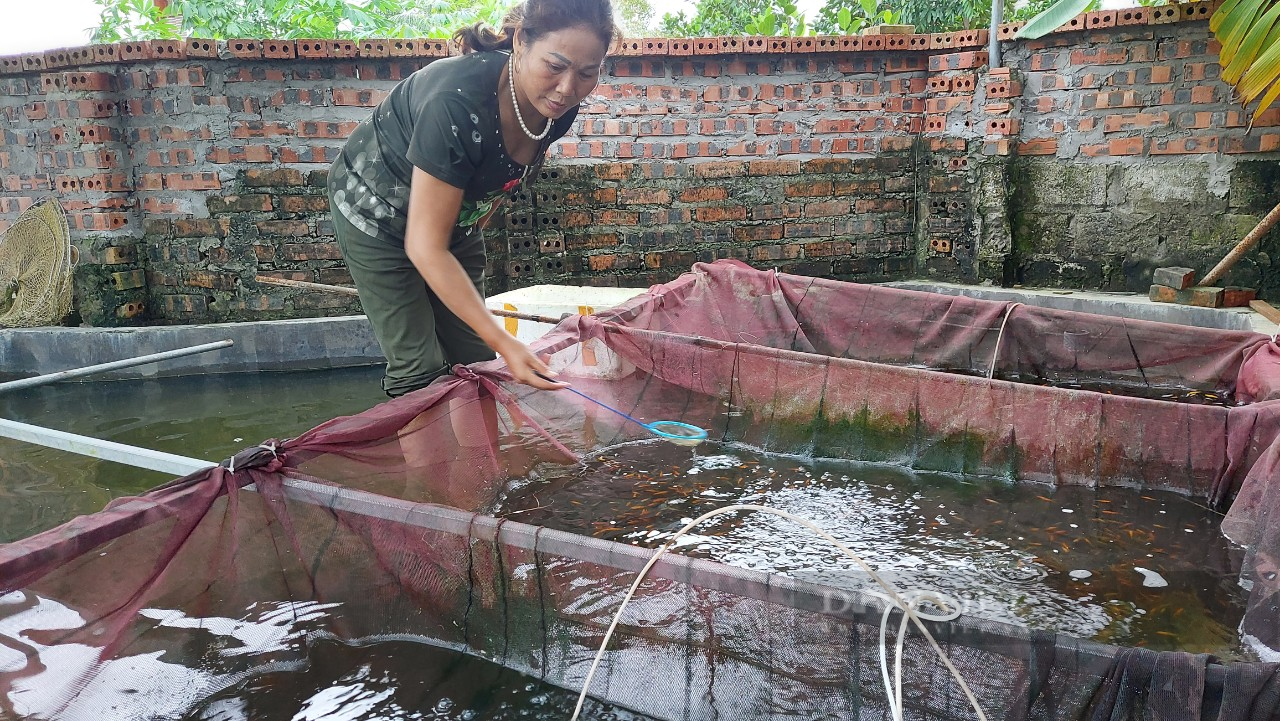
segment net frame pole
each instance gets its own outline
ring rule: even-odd
[[[0,436],[47,447],[181,477],[219,465],[212,462],[70,433],[0,418]]]
[[[219,341],[99,364],[0,383],[0,393],[40,386],[70,379],[182,357],[224,348],[234,345],[234,340],[227,339]]]

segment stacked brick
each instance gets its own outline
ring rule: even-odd
[[[990,69],[984,31],[929,35],[781,38],[631,39],[609,61],[598,91],[584,103],[575,131],[555,146],[541,179],[521,192],[489,234],[491,292],[538,283],[643,284],[671,279],[694,262],[730,258],[795,272],[869,281],[918,273],[969,281],[1042,279],[1049,283],[1113,284],[1116,268],[1141,268],[1124,242],[1167,264],[1172,251],[1209,252],[1239,236],[1211,240],[1187,223],[1162,177],[1175,155],[1183,164],[1212,157],[1225,197],[1209,204],[1222,236],[1256,223],[1258,197],[1275,190],[1258,159],[1280,147],[1280,110],[1267,112],[1250,133],[1247,113],[1230,104],[1206,22],[1212,2],[1089,13],[1040,41],[1011,42],[1016,24],[998,29],[1007,67]],[[90,323],[212,321],[311,315],[356,310],[351,300],[256,284],[255,274],[327,283],[347,283],[323,195],[324,171],[350,132],[401,78],[457,50],[441,40],[239,40],[130,43],[0,58],[0,229],[39,197],[55,193],[69,210],[83,258],[81,304]],[[1090,239],[1114,237],[1113,247],[1097,249]],[[1151,228],[1152,239],[1125,236]]]

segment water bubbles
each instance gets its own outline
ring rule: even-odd
[[[735,468],[741,465],[742,461],[738,456],[727,454],[702,456],[695,461],[694,465],[687,473],[692,473],[698,470],[727,470]]]

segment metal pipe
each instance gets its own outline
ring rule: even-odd
[[[44,385],[64,380],[181,357],[223,348],[235,345],[231,339],[215,342],[94,365],[0,383],[0,393]]]
[[[91,457],[120,463],[140,468],[157,471],[175,476],[185,476],[198,471],[216,466],[216,463],[55,430],[0,418],[0,436]]]
[[[1197,284],[1203,286],[1212,286],[1225,275],[1236,262],[1249,250],[1273,227],[1280,221],[1280,204],[1277,204],[1202,280]]]
[[[354,288],[303,281],[291,280],[258,275],[255,279],[261,283],[301,289],[341,294],[354,296],[358,295],[358,291]],[[574,314],[568,313],[558,317],[522,313],[496,309],[488,309],[491,314],[497,316],[546,323],[554,325],[559,323],[564,318]]]
[[[992,9],[989,30],[988,57],[988,65],[991,69],[1002,67],[998,34],[1004,11],[1004,0],[992,0]]]

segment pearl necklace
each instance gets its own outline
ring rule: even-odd
[[[515,116],[521,128],[528,138],[536,141],[540,141],[547,137],[551,129],[552,123],[551,119],[547,119],[546,125],[541,133],[536,135],[529,130],[523,118],[519,109],[514,83],[514,52],[511,53],[509,63],[509,84]]]

